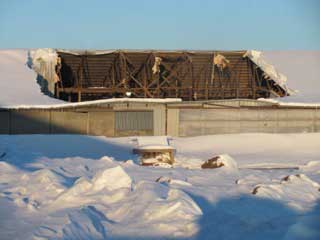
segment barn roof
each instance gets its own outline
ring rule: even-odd
[[[0,107],[19,106],[33,106],[44,105],[67,104],[63,101],[52,98],[42,93],[39,84],[37,84],[37,75],[33,70],[28,67],[29,50],[23,49],[4,49],[0,51],[0,87],[1,91],[0,98]],[[289,97],[285,97],[280,99],[276,99],[275,101],[287,104],[313,105],[320,102],[320,96],[319,92],[320,86],[320,51],[271,51],[262,53],[268,62],[274,63],[277,68],[288,76],[288,84],[293,88],[301,91]],[[98,49],[97,53],[106,53],[106,51],[99,51]],[[72,51],[73,55],[79,51]]]

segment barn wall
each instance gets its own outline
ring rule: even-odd
[[[153,135],[159,135],[157,136],[166,135],[166,106],[164,105],[158,105],[154,110],[154,130]]]
[[[167,111],[167,135],[172,136],[179,136],[179,109],[170,109],[170,107]]]
[[[87,134],[87,129],[88,113],[76,112],[67,112],[55,111],[51,111],[51,118],[50,122],[51,128],[51,133],[54,134]]]
[[[0,134],[9,134],[10,132],[10,112],[8,111],[0,111]]]
[[[166,105],[137,103],[117,103],[110,106],[96,106],[87,108],[57,109],[46,109],[32,110],[34,109],[0,111],[0,134],[77,134],[98,135],[112,137],[126,136],[159,135],[166,135]]]
[[[46,109],[4,110],[0,111],[0,134],[76,134],[99,135],[110,137],[125,136],[148,135],[193,136],[217,134],[263,132],[261,133],[288,133],[311,132],[320,132],[320,112],[318,108],[281,107],[250,100],[246,101],[239,100],[237,101],[225,101],[205,103],[198,102],[194,103],[167,104],[125,103],[117,103],[106,105],[65,109]]]
[[[246,109],[240,108],[238,109],[180,109],[179,120],[179,136],[193,136],[214,134],[237,133],[248,133],[252,132],[273,133],[288,133],[311,132],[320,132],[320,115],[318,109]]]
[[[10,133],[13,134],[49,134],[50,132],[50,112],[33,110],[22,110],[20,111],[14,111],[10,113]]]
[[[144,135],[153,135],[153,115],[154,115],[153,111],[139,110],[133,111],[129,111],[126,110],[122,111],[116,111],[115,114],[115,135],[118,136],[123,136]]]
[[[89,118],[87,123],[88,125],[88,135],[106,136],[111,137],[115,136],[115,126],[114,128],[115,122],[115,115],[113,111],[105,111],[103,112],[88,112],[88,118]]]

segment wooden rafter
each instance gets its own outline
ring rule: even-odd
[[[262,70],[258,69],[254,63],[248,58],[242,58],[243,52],[201,52],[198,56],[198,52],[167,52],[151,51],[135,53],[134,52],[118,51],[91,59],[90,53],[74,56],[66,53],[61,55],[70,69],[77,74],[69,79],[76,79],[73,87],[68,84],[64,85],[64,76],[59,73],[63,83],[57,86],[57,97],[65,98],[66,94],[72,95],[73,101],[78,92],[78,102],[86,94],[94,95],[99,94],[104,97],[121,97],[127,92],[131,92],[133,97],[180,97],[184,99],[194,100],[209,99],[242,98],[246,97],[255,98],[262,97],[268,94],[272,91],[276,92],[280,95],[284,95],[286,91],[271,81],[266,81],[262,79]],[[214,56],[218,53],[225,56],[230,62],[228,75],[224,73],[213,64]],[[156,57],[162,58],[161,65],[161,70],[162,74],[152,74],[152,68]],[[94,64],[103,58],[104,64]],[[98,90],[89,89],[90,87],[100,88]],[[75,87],[75,91],[70,90]]]

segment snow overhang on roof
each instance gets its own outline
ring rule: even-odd
[[[264,58],[262,52],[254,50],[248,50],[244,55],[244,57],[247,57],[252,61],[259,67],[261,68],[265,75],[267,80],[272,80],[278,85],[285,91],[287,95],[292,95],[296,92],[295,91],[287,87],[286,83],[287,81],[287,77],[279,72],[273,65],[268,63]]]

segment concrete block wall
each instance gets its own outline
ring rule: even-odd
[[[106,112],[89,112],[88,132],[87,133],[88,135],[107,136],[115,136],[115,127],[114,129],[115,123],[115,116],[114,112],[110,111]]]
[[[87,134],[88,130],[87,129],[88,113],[76,112],[67,112],[55,111],[51,111],[51,119],[50,123],[51,127],[51,133],[54,134]]]
[[[8,111],[0,111],[0,134],[10,134],[10,112]]]
[[[118,103],[120,104],[114,104],[111,109],[109,106],[100,106],[91,108],[55,109],[27,109],[23,110],[15,109],[0,111],[0,134],[77,134],[98,135],[111,137],[133,135],[166,135],[166,104],[134,104]],[[148,125],[144,130],[143,126],[139,129],[130,129],[130,131],[121,132],[116,129],[116,120],[115,113],[121,111],[126,112],[135,112],[139,113],[150,112],[152,113],[150,118],[152,123],[151,129]],[[142,119],[142,125],[144,120],[148,123],[147,119]]]
[[[269,108],[262,109],[254,108],[253,109],[247,108],[229,109],[231,108],[221,109],[214,109],[180,109],[178,126],[179,132],[176,136],[193,136],[213,134],[238,133],[260,132],[267,133],[287,133],[310,132],[320,132],[320,115],[318,109],[298,109],[277,108],[279,109]]]
[[[71,111],[39,110],[27,110],[19,111],[14,110],[12,111],[4,111],[0,112],[0,134],[76,134],[99,135],[107,136],[111,137],[115,136],[114,127],[114,112],[83,112]]]
[[[216,134],[260,132],[267,133],[287,133],[310,132],[320,132],[320,110],[316,108],[303,108],[293,107],[289,108],[264,106],[240,107],[215,107],[201,108],[201,105],[195,107],[187,104],[180,106],[168,106],[164,104],[129,103],[117,103],[111,106],[98,106],[90,108],[56,109],[52,110],[48,109],[0,110],[0,134],[77,134],[98,135],[111,137],[133,135],[149,135],[194,136]],[[116,131],[116,111],[145,111],[152,112],[153,130],[147,129],[132,129],[124,134]]]

